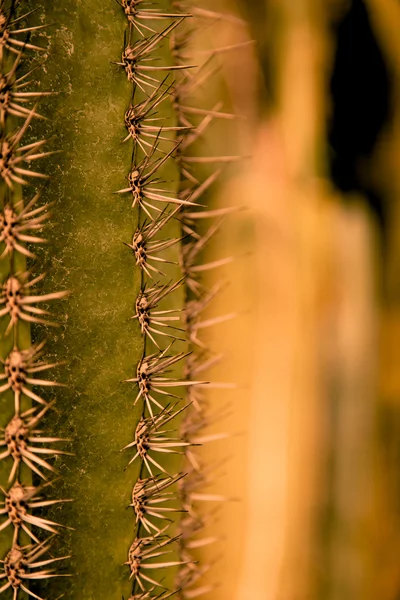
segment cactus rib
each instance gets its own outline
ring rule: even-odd
[[[61,291],[41,294],[39,285],[45,276],[44,272],[33,278],[26,265],[27,260],[35,260],[36,256],[30,247],[46,243],[41,234],[49,219],[48,204],[38,205],[41,193],[39,189],[25,204],[23,192],[29,181],[46,179],[47,175],[27,167],[37,160],[53,155],[56,151],[43,151],[46,140],[26,141],[32,120],[42,118],[37,112],[38,101],[49,93],[29,90],[32,82],[27,80],[31,72],[20,75],[27,52],[44,51],[42,47],[29,43],[26,38],[33,31],[45,26],[19,26],[32,13],[18,14],[18,1],[0,2],[0,186],[3,194],[0,218],[0,242],[3,247],[0,254],[1,289],[0,298],[0,318],[2,334],[0,346],[3,371],[0,375],[2,450],[0,454],[0,507],[2,540],[0,546],[3,553],[0,592],[12,591],[15,600],[25,593],[34,598],[39,598],[31,589],[31,581],[67,576],[56,568],[59,562],[66,560],[68,556],[54,557],[51,551],[54,537],[65,526],[42,516],[44,508],[69,502],[65,499],[49,499],[45,493],[52,482],[46,479],[57,471],[50,459],[67,453],[52,446],[65,440],[45,433],[38,426],[55,401],[49,402],[37,391],[36,387],[61,386],[58,382],[41,378],[40,374],[59,365],[44,358],[45,340],[34,344],[31,339],[31,325],[59,325],[53,320],[48,320],[49,310],[36,305],[64,298],[67,292]],[[36,478],[43,481],[35,486]]]

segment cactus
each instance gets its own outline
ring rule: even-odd
[[[234,314],[210,319],[201,316],[219,289],[206,289],[202,274],[231,260],[230,256],[199,265],[202,249],[218,230],[226,210],[203,210],[207,192],[223,171],[204,172],[204,165],[230,163],[235,157],[205,157],[196,155],[195,144],[216,118],[233,119],[218,106],[197,108],[190,94],[211,76],[205,67],[187,63],[185,51],[193,16],[202,20],[221,16],[178,3],[161,0],[154,5],[143,1],[64,3],[4,0],[0,4],[1,91],[0,104],[2,197],[0,267],[2,289],[0,311],[2,373],[0,377],[0,537],[0,594],[12,598],[142,598],[197,597],[212,589],[200,579],[208,567],[197,562],[196,549],[215,541],[214,536],[198,534],[205,517],[197,504],[224,500],[223,496],[209,495],[203,489],[210,477],[195,451],[197,445],[225,436],[200,434],[208,419],[205,388],[211,385],[203,375],[219,358],[212,356],[200,332]],[[218,218],[205,232],[198,224]],[[46,305],[61,301],[51,315]],[[48,179],[45,188],[31,185]]]

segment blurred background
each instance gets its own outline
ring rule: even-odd
[[[245,207],[229,216],[208,250],[211,257],[233,256],[235,260],[211,276],[229,281],[210,310],[210,316],[238,312],[238,317],[212,328],[212,346],[226,358],[212,373],[216,381],[235,381],[237,388],[224,392],[214,389],[212,400],[216,407],[229,405],[223,428],[231,437],[202,451],[222,464],[214,489],[230,498],[217,518],[221,542],[215,547],[211,580],[222,582],[208,597],[217,600],[400,600],[400,32],[400,3],[396,0],[220,0],[201,4],[231,17],[217,19],[217,28],[202,29],[199,45],[216,48],[233,46],[221,55],[222,87],[205,95],[223,93],[232,112],[241,116],[222,134],[217,123],[210,147],[235,149],[239,157],[211,202],[220,207]]]

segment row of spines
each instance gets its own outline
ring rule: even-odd
[[[138,321],[143,339],[143,354],[136,370],[136,377],[127,380],[138,388],[133,404],[140,403],[142,415],[136,427],[133,441],[123,449],[132,453],[129,464],[140,461],[140,477],[132,486],[131,506],[135,515],[134,539],[129,549],[126,563],[133,581],[132,598],[166,598],[175,593],[166,589],[158,574],[166,569],[181,565],[179,560],[169,560],[169,555],[178,538],[169,532],[172,516],[181,509],[177,505],[177,489],[181,484],[183,473],[169,473],[164,464],[163,456],[181,453],[186,444],[174,433],[174,422],[185,408],[178,400],[171,402],[176,388],[185,383],[168,374],[185,359],[186,352],[173,353],[173,344],[177,338],[185,338],[180,326],[182,314],[180,309],[160,309],[160,304],[184,284],[182,277],[174,282],[168,281],[164,270],[168,263],[166,255],[175,249],[181,240],[175,237],[163,239],[163,232],[178,215],[183,202],[161,186],[159,173],[168,167],[176,148],[175,136],[177,128],[167,123],[162,115],[167,109],[171,93],[171,72],[175,68],[161,65],[155,58],[166,38],[181,22],[178,15],[146,7],[147,3],[139,3],[122,0],[121,5],[127,17],[128,31],[119,66],[123,68],[132,86],[132,100],[125,113],[126,142],[132,142],[132,165],[127,177],[128,185],[117,192],[124,198],[127,194],[131,199],[131,207],[138,213],[138,227],[127,245],[141,273],[141,288],[135,303],[134,318]],[[154,348],[154,352],[148,353],[150,343]]]
[[[0,259],[3,274],[0,299],[0,316],[2,324],[2,346],[6,354],[2,361],[3,368],[0,377],[0,392],[5,400],[2,404],[12,403],[5,412],[11,417],[1,430],[0,447],[0,459],[6,467],[1,470],[6,473],[9,468],[7,480],[1,487],[0,516],[0,532],[12,530],[10,547],[1,561],[0,593],[11,590],[15,600],[24,592],[33,598],[37,597],[31,589],[31,582],[68,575],[57,567],[68,557],[54,557],[54,539],[63,526],[42,516],[44,508],[69,501],[65,499],[51,499],[47,495],[56,474],[53,458],[67,453],[58,444],[67,441],[41,430],[41,422],[56,401],[37,391],[37,387],[44,389],[60,386],[57,382],[47,378],[45,373],[58,365],[45,358],[45,338],[34,344],[28,342],[31,338],[31,325],[56,326],[57,322],[43,304],[63,298],[67,293],[63,291],[41,294],[40,285],[45,273],[34,276],[26,267],[27,261],[36,261],[34,246],[47,242],[42,236],[43,229],[49,225],[49,204],[40,203],[41,191],[32,194],[28,201],[23,200],[27,184],[47,179],[46,175],[30,166],[55,152],[44,150],[47,140],[26,142],[32,121],[41,118],[37,103],[48,93],[31,89],[31,75],[34,68],[27,71],[24,59],[27,53],[45,50],[30,41],[30,34],[43,30],[44,26],[29,26],[30,12],[18,11],[19,1],[0,2],[0,146],[0,183],[3,199],[0,217]]]
[[[133,100],[126,113],[127,140],[132,139],[134,144],[132,168],[128,176],[129,185],[117,193],[132,195],[132,207],[139,210],[139,226],[129,245],[142,272],[142,287],[136,302],[136,315],[145,340],[150,340],[159,351],[146,356],[146,347],[135,378],[129,379],[140,387],[134,403],[143,400],[143,415],[136,429],[134,441],[127,446],[135,451],[132,461],[141,460],[141,477],[133,488],[132,503],[139,526],[127,560],[134,582],[134,598],[156,597],[163,585],[142,571],[147,569],[179,566],[175,591],[161,592],[166,594],[177,593],[190,599],[209,590],[208,586],[198,585],[198,580],[207,569],[206,565],[198,565],[190,551],[214,541],[214,536],[198,539],[198,532],[207,519],[194,507],[199,501],[221,501],[223,496],[211,495],[201,491],[209,482],[209,469],[201,464],[193,449],[198,444],[222,438],[225,434],[210,436],[200,435],[210,418],[204,392],[207,382],[196,376],[216,361],[198,334],[201,330],[234,316],[230,314],[214,319],[203,319],[202,314],[218,290],[208,290],[201,281],[202,272],[227,263],[231,257],[199,265],[200,254],[209,240],[218,230],[221,223],[213,224],[203,236],[197,233],[195,224],[201,219],[223,216],[224,211],[198,211],[198,201],[218,178],[223,170],[219,167],[201,183],[192,170],[199,163],[228,163],[237,157],[195,157],[189,149],[215,118],[233,117],[213,110],[191,108],[189,98],[197,82],[190,74],[195,65],[188,65],[182,55],[186,42],[186,33],[179,34],[183,21],[192,17],[193,12],[200,12],[201,16],[216,18],[217,14],[188,10],[176,2],[176,12],[167,12],[147,7],[145,2],[122,1],[122,5],[129,23],[129,33],[119,66],[124,68],[133,88]],[[180,248],[180,264],[183,276],[175,282],[163,283],[163,253],[178,243]],[[177,193],[171,194],[157,187],[157,174],[171,158],[178,164],[179,188]],[[153,453],[183,452],[187,455],[186,474],[169,474]],[[158,310],[158,304],[181,286],[185,286],[185,304],[182,310]],[[175,64],[165,67],[156,61],[156,51],[168,36]],[[183,386],[188,390],[184,407],[159,402],[174,388]],[[160,124],[159,109],[169,100],[173,102],[177,123],[170,126]],[[186,513],[179,524],[179,536],[168,536],[167,512],[177,510]],[[179,219],[181,235],[172,239],[159,239],[158,235],[171,219]],[[149,559],[169,553],[169,545],[176,541],[179,545],[180,560],[154,563]],[[166,424],[175,419],[182,411],[180,436],[166,437],[163,433]],[[168,369],[184,360],[184,379],[166,378]],[[170,355],[174,339],[188,340],[190,351]],[[145,99],[135,102],[135,96],[139,89]],[[183,332],[176,334],[177,321],[183,326]],[[172,508],[178,496],[181,505],[180,509]],[[172,70],[176,74],[172,84],[168,75]],[[158,520],[164,518],[167,524],[164,528]],[[192,116],[201,118],[195,125]],[[167,25],[159,29],[160,20]],[[152,588],[146,591],[144,581]],[[166,346],[161,341],[171,339]]]

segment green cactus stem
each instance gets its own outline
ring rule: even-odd
[[[73,528],[60,543],[60,554],[72,554],[69,563],[70,580],[50,580],[32,588],[40,597],[51,598],[67,591],[70,598],[128,598],[136,581],[129,569],[136,537],[143,537],[135,515],[136,497],[131,496],[142,470],[138,461],[128,464],[132,456],[124,447],[132,443],[146,402],[144,396],[138,397],[137,366],[142,363],[145,340],[138,320],[137,297],[154,285],[172,285],[180,279],[178,245],[179,223],[170,216],[162,224],[162,232],[157,229],[161,223],[151,205],[163,210],[161,219],[177,206],[173,201],[176,168],[173,160],[165,156],[173,146],[171,141],[159,139],[160,148],[146,153],[132,145],[127,111],[146,101],[146,96],[138,90],[139,98],[132,103],[132,83],[127,76],[132,66],[129,48],[133,46],[127,16],[118,4],[76,3],[66,5],[47,4],[35,15],[36,22],[55,23],[47,33],[48,55],[40,73],[43,86],[60,93],[50,99],[43,113],[50,121],[35,124],[35,131],[55,134],[64,153],[47,162],[46,173],[53,176],[44,194],[55,203],[53,211],[57,221],[53,227],[51,251],[42,251],[43,269],[49,270],[48,285],[68,287],[72,292],[68,304],[68,319],[59,336],[48,341],[49,352],[66,362],[63,380],[69,385],[58,400],[58,435],[73,439],[74,458],[68,458],[60,480],[54,484],[60,497],[75,499],[63,507],[63,521]],[[145,176],[153,169],[167,184],[168,192],[150,192],[151,197],[143,198],[140,190],[146,186]],[[143,242],[136,235],[144,229],[146,236],[146,262],[154,278],[144,287],[141,265]],[[179,311],[182,306],[182,291],[177,289],[167,295],[160,309]],[[157,108],[161,118],[171,127],[172,108],[168,95]],[[162,34],[152,50],[168,63],[168,47]],[[179,454],[167,454],[166,471],[178,473]],[[152,579],[158,577],[153,568],[141,570]],[[152,223],[149,214],[157,221],[156,231],[145,228]],[[161,83],[168,73],[165,69],[156,74]],[[170,84],[166,83],[157,93],[157,101]],[[172,350],[179,356],[182,349],[177,341]],[[170,398],[157,395],[164,408]],[[149,354],[159,351],[150,341]],[[177,560],[169,555],[163,562],[173,563]],[[54,521],[57,510],[46,511]],[[165,568],[159,574],[166,586]],[[173,138],[172,129],[161,136]],[[170,19],[161,28],[169,27],[174,21]],[[173,501],[167,507],[177,509]],[[173,376],[178,377],[178,364]]]
[[[20,292],[26,300],[12,323],[4,285],[0,316],[2,360],[6,360],[16,342],[25,355],[21,403],[5,384],[0,400],[5,429],[14,411],[26,411],[25,428],[44,450],[42,463],[35,458],[13,469],[14,482],[4,482],[13,457],[4,456],[0,464],[4,498],[0,498],[0,515],[8,519],[10,501],[16,498],[22,523],[14,537],[2,536],[0,544],[4,569],[0,589],[15,600],[27,596],[48,600],[64,595],[72,600],[168,599],[182,584],[192,586],[197,569],[193,557],[182,550],[183,529],[180,514],[200,498],[198,469],[183,470],[183,454],[200,442],[192,415],[188,421],[189,402],[199,402],[206,382],[201,376],[202,351],[192,354],[186,350],[202,346],[197,334],[206,323],[198,316],[213,294],[204,288],[196,273],[210,267],[198,265],[200,252],[216,225],[202,239],[191,226],[199,217],[198,200],[219,174],[219,168],[206,182],[193,184],[189,174],[197,160],[182,150],[198,124],[186,121],[177,107],[178,82],[194,67],[177,60],[173,39],[190,14],[166,0],[153,4],[132,0],[109,2],[10,2],[0,4],[3,17],[3,74],[16,65],[11,77],[13,127],[7,130],[8,114],[3,114],[3,138],[12,153],[3,176],[3,230],[7,206],[15,207],[15,219],[27,212],[39,232],[45,224],[48,204],[52,204],[47,246],[42,238],[16,237],[12,263],[8,251],[0,259],[2,283],[18,272]],[[31,72],[49,97],[25,96]],[[31,205],[28,184],[46,178],[50,181]],[[55,318],[47,313],[47,302],[64,298],[67,288],[71,293]],[[9,22],[21,32],[9,35]],[[48,139],[53,137],[49,151],[42,148]],[[67,443],[66,449],[57,450],[59,440]],[[218,117],[214,109],[205,119]],[[48,379],[36,374],[51,371]],[[5,366],[3,381],[10,381]],[[33,167],[40,158],[41,170]]]

